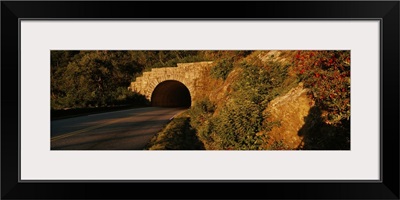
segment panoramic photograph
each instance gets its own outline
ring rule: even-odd
[[[51,107],[51,124],[50,146],[51,150],[260,150],[351,150],[350,123],[350,50],[120,50],[51,50],[50,54],[51,58],[51,85],[50,89]]]

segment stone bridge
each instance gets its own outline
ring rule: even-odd
[[[196,62],[194,63],[178,63],[176,67],[153,68],[150,72],[144,72],[141,77],[137,77],[135,82],[132,82],[129,88],[132,91],[142,94],[150,101],[152,106],[169,107],[190,107],[198,92],[195,92],[202,88],[199,78],[212,66],[212,62]]]

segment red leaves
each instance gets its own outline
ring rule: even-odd
[[[294,56],[294,66],[297,73],[301,78],[305,86],[310,89],[313,99],[315,99],[315,105],[323,109],[327,112],[326,119],[329,123],[336,123],[342,119],[348,119],[350,107],[348,104],[348,100],[350,97],[350,90],[347,89],[350,85],[348,78],[350,78],[350,68],[348,66],[350,59],[350,51],[298,51]]]

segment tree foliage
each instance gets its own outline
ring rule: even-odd
[[[127,89],[131,82],[145,70],[157,67],[174,66],[178,62],[189,62],[202,60],[196,51],[51,51],[51,105],[52,109],[78,108],[97,107],[112,106],[120,104],[141,104],[145,103],[143,96],[131,92]]]

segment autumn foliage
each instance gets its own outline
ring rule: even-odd
[[[294,57],[294,62],[295,70],[306,87],[310,89],[310,97],[314,99],[318,107],[323,110],[322,116],[326,124],[340,124],[342,120],[350,120],[350,51],[297,51]]]

